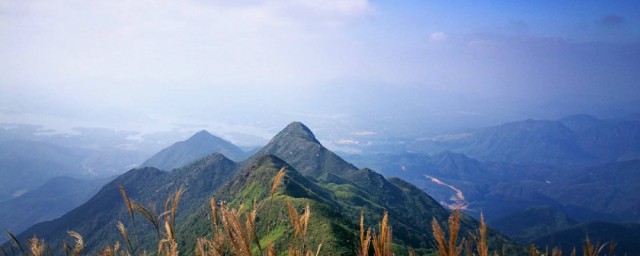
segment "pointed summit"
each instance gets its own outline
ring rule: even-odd
[[[188,140],[199,139],[208,139],[213,138],[220,139],[218,138],[207,131],[206,130],[202,130],[198,132],[191,136]]]
[[[236,146],[232,144],[232,143],[212,134],[205,130],[201,130],[193,135],[185,141],[186,143],[202,145],[200,144],[213,144],[226,147],[236,147]]]
[[[238,161],[246,158],[246,153],[236,146],[225,140],[211,134],[205,130],[203,130],[196,133],[188,139],[184,141],[178,142],[162,150],[143,163],[142,166],[152,166],[164,170],[169,170],[181,167],[203,157],[213,153],[220,153],[233,160]]]
[[[357,168],[344,160],[323,146],[315,137],[311,130],[303,124],[299,122],[293,122],[286,127],[280,132],[264,147],[251,158],[255,158],[266,155],[272,154],[284,160],[301,173],[305,175],[317,178],[327,173],[335,174],[340,177],[357,170]]]
[[[292,122],[287,126],[272,139],[272,141],[280,140],[287,139],[285,140],[296,139],[301,139],[310,141],[315,143],[320,144],[320,143],[310,129],[301,122]]]

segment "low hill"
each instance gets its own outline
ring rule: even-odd
[[[640,221],[640,187],[638,183],[640,179],[640,160],[629,160],[609,163],[592,167],[573,169],[557,173],[549,178],[550,184],[540,188],[541,192],[559,202],[567,209],[574,209],[575,218],[586,220],[596,217],[616,221],[628,220],[635,221]],[[601,216],[592,216],[585,214],[581,216],[580,209],[587,209]]]
[[[577,224],[577,221],[570,218],[560,211],[552,207],[546,206],[532,206],[525,209],[500,218],[494,221],[492,226],[496,229],[525,244],[530,243],[536,238],[545,235],[564,229],[569,228]]]

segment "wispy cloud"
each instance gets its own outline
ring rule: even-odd
[[[447,40],[448,39],[448,35],[443,32],[434,32],[429,35],[429,41],[432,42],[442,42]]]
[[[613,14],[609,14],[600,18],[598,21],[599,24],[606,26],[621,26],[625,24],[626,23],[626,19],[624,17],[617,15]]]

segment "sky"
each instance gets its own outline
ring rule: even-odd
[[[584,112],[606,118],[640,111],[640,4],[636,1],[444,1],[291,0],[207,1],[194,0],[86,1],[74,0],[20,1],[0,0],[0,123],[34,124],[57,130],[71,130],[75,127],[90,127],[147,132],[205,129],[238,143],[247,145],[264,142],[291,121],[303,121],[318,133],[337,141],[354,134],[388,134],[392,136],[409,136],[485,126],[529,118],[551,119]]]

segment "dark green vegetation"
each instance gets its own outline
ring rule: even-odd
[[[640,251],[640,245],[638,242],[638,234],[640,234],[640,223],[615,223],[600,221],[592,221],[581,223],[569,218],[563,213],[553,208],[544,206],[534,206],[504,217],[496,221],[493,227],[504,232],[511,237],[523,242],[527,242],[531,241],[541,248],[548,247],[559,247],[567,255],[575,245],[578,255],[582,255],[582,248],[578,245],[582,244],[587,235],[592,242],[610,243],[613,242],[616,246],[616,251],[621,252],[635,253]]]
[[[105,178],[88,180],[84,180],[61,176],[53,178],[41,186],[20,196],[4,202],[0,202],[0,230],[7,230],[18,233],[39,222],[51,220],[60,216],[85,202],[98,191],[100,187],[106,183],[111,179]],[[3,237],[0,241],[4,241]]]
[[[213,153],[220,153],[235,161],[239,161],[246,158],[247,154],[239,148],[231,143],[207,132],[203,130],[195,134],[187,140],[175,143],[157,153],[143,163],[141,166],[154,167],[163,170],[170,170],[181,167],[191,162]]]
[[[616,252],[623,256],[625,251],[629,255],[637,255],[640,250],[639,236],[640,232],[640,223],[614,223],[598,221],[592,221],[554,232],[540,237],[535,240],[535,244],[542,246],[557,247],[561,248],[566,253],[571,251],[573,245],[578,245],[585,240],[585,234],[592,241],[599,241],[602,243],[608,242],[609,243],[613,242],[616,246]],[[582,247],[576,246],[579,255],[582,253]],[[605,245],[605,251],[607,250],[610,244]]]
[[[532,206],[525,209],[503,217],[494,221],[494,228],[498,229],[513,238],[523,242],[535,240],[536,237],[549,234],[560,230],[569,228],[577,224],[578,222],[568,217],[562,212],[554,208],[547,206]]]
[[[364,209],[374,219],[379,219],[381,212],[386,209],[397,233],[394,237],[402,240],[404,244],[416,248],[430,247],[430,220],[432,215],[440,220],[444,220],[448,214],[436,201],[413,185],[396,178],[386,179],[381,175],[367,168],[358,169],[322,146],[308,129],[302,123],[292,123],[272,139],[269,144],[257,153],[255,157],[267,154],[272,154],[280,157],[304,175],[316,179],[337,191],[338,199],[347,200],[343,213],[350,213],[350,219],[357,219],[359,210]],[[463,223],[463,230],[467,231],[476,228],[477,222],[467,218]]]
[[[356,244],[355,232],[358,228],[358,221],[361,211],[366,213],[365,223],[377,223],[386,210],[389,214],[389,222],[393,228],[394,245],[399,250],[405,250],[410,247],[423,254],[433,248],[431,226],[431,221],[434,217],[441,222],[446,221],[450,213],[425,193],[414,186],[399,179],[386,179],[370,169],[358,169],[322,146],[302,123],[292,123],[275,137],[270,143],[247,161],[237,164],[219,154],[214,154],[168,173],[151,167],[131,170],[105,186],[89,201],[56,220],[36,225],[19,235],[19,239],[24,240],[36,234],[53,246],[60,246],[67,230],[74,230],[83,235],[86,247],[95,252],[122,239],[115,225],[121,220],[126,225],[132,240],[151,251],[156,244],[157,236],[152,226],[135,213],[135,227],[130,218],[117,185],[122,185],[127,191],[128,197],[159,215],[163,208],[163,200],[183,186],[186,190],[179,204],[176,225],[177,243],[187,255],[195,246],[196,238],[207,235],[210,228],[208,200],[211,196],[234,207],[257,200],[263,202],[263,212],[256,222],[260,227],[260,237],[274,241],[286,241],[292,234],[281,226],[289,220],[283,217],[287,200],[298,208],[309,203],[313,215],[308,238],[325,244],[323,252],[338,255],[352,255]],[[268,197],[274,176],[282,166],[287,166],[285,175],[273,201]],[[461,232],[466,234],[478,228],[478,222],[463,215]],[[491,245],[497,248],[503,244],[513,247],[513,242],[491,231]],[[277,249],[285,245],[275,243]]]

